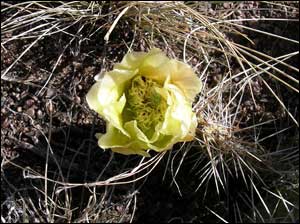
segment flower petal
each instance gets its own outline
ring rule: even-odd
[[[123,93],[126,86],[126,83],[132,79],[137,73],[138,72],[137,70],[131,71],[127,70],[123,70],[113,69],[115,70],[106,73],[101,81],[101,85],[100,86],[98,95],[99,101],[101,105],[106,105],[111,103],[112,102],[117,100]]]
[[[121,62],[116,64],[113,69],[117,69],[130,70],[140,69],[142,64],[153,61],[153,59],[161,58],[168,59],[163,53],[160,49],[156,48],[152,48],[149,52],[130,52],[125,55]]]
[[[149,153],[145,152],[147,151],[135,149],[131,146],[130,146],[126,148],[112,148],[112,151],[118,153],[125,155],[140,155],[146,157],[150,157]]]
[[[121,98],[117,101],[113,102],[105,107],[104,108],[100,114],[109,122],[111,122],[113,126],[117,128],[121,131],[126,135],[129,136],[127,132],[124,130],[123,125],[122,117],[121,115],[126,102],[125,94],[123,94]]]
[[[159,132],[161,128],[162,124],[160,123],[157,124],[154,132],[150,139],[141,131],[137,124],[137,121],[135,120],[131,120],[133,121],[126,122],[124,126],[125,129],[130,135],[133,139],[136,138],[140,141],[145,143],[145,144],[144,148],[148,148],[146,147],[145,146],[149,143],[153,143],[157,141],[158,141],[160,133]]]
[[[183,95],[181,90],[176,86],[172,84],[165,84],[165,88],[169,90],[170,94],[168,100],[169,106],[166,113],[164,122],[162,128],[160,132],[167,135],[177,136],[179,140],[184,139],[188,135],[194,135],[194,128],[196,120],[190,104]]]
[[[100,147],[104,149],[118,147],[126,146],[129,144],[130,140],[130,138],[125,135],[119,130],[112,125],[113,124],[108,124],[107,129],[105,134],[102,134],[98,133],[96,137],[98,137],[98,143]]]
[[[123,134],[123,133],[112,125],[108,124],[107,130],[105,134],[97,134],[99,146],[104,149],[111,148],[112,151],[126,155],[134,154],[138,154],[144,156],[149,156],[149,154],[143,150],[140,146],[142,144],[135,142],[133,142],[132,139]]]
[[[132,139],[133,139],[137,138],[135,143],[139,142],[139,144],[136,144],[137,150],[139,146],[141,150],[144,149],[152,149],[158,152],[160,152],[171,148],[176,141],[174,141],[175,137],[171,135],[167,135],[159,134],[159,132],[150,140],[148,140],[147,136],[138,128],[136,120],[132,120],[134,121],[127,122],[124,126],[127,132],[131,135]],[[159,128],[157,125],[157,129]],[[133,145],[130,146],[133,147]]]
[[[94,84],[88,93],[86,98],[88,104],[90,108],[94,110],[110,122],[117,128],[122,131],[126,135],[128,135],[122,126],[123,126],[122,118],[121,114],[125,105],[126,101],[125,94],[123,93],[127,82],[136,75],[137,71],[117,70],[113,70],[113,71],[106,73],[102,79]]]
[[[86,98],[88,105],[92,110],[97,111],[95,112],[101,111],[102,108],[100,104],[99,105],[98,94],[101,85],[101,81],[98,81],[93,85],[89,91],[86,96]]]
[[[171,70],[171,77],[170,82],[175,85],[179,87],[182,90],[189,102],[193,102],[196,95],[200,92],[202,87],[202,83],[201,81],[194,72],[192,68],[188,65],[182,62],[173,59],[168,63],[170,63],[169,67]]]
[[[170,71],[169,67],[167,66],[169,61],[169,58],[159,49],[155,48],[151,50],[149,54],[141,64],[139,68],[139,73],[161,84],[163,84],[167,76],[169,75]]]
[[[149,148],[150,148],[158,152],[160,152],[171,149],[173,145],[177,142],[175,137],[171,135],[167,135],[161,134],[160,135],[156,142],[149,144]]]
[[[120,63],[115,64],[114,69],[115,69],[134,70],[138,68],[145,58],[146,56],[147,58],[147,53],[145,52],[130,52],[126,54]]]

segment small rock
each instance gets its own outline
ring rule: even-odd
[[[26,115],[27,113],[30,117],[35,118],[35,111],[33,107],[30,108],[26,110]]]
[[[75,95],[75,99],[74,99],[76,104],[80,104],[81,101],[80,97],[76,96]]]
[[[12,36],[12,32],[8,32],[10,33],[6,33],[5,35],[7,38],[11,38]]]
[[[261,112],[262,111],[262,107],[260,105],[256,105],[255,107],[256,111]]]
[[[226,2],[224,4],[223,2],[223,7],[226,9],[230,8],[230,3]]]
[[[252,104],[253,103],[249,100],[248,100],[244,102],[244,105],[247,106],[251,106]]]
[[[46,106],[46,110],[47,114],[49,114],[53,113],[54,109],[54,106],[51,100],[47,102],[45,106]]]
[[[29,99],[25,102],[26,106],[30,107],[34,104],[34,100],[33,99]]]
[[[9,120],[7,117],[4,121],[3,123],[2,121],[1,127],[4,128],[4,129],[9,127]]]
[[[234,80],[234,82],[239,82],[240,81],[240,77],[236,77],[232,80]]]
[[[211,8],[208,10],[208,11],[210,15],[216,15],[216,11]]]
[[[72,63],[75,69],[76,70],[77,70],[81,67],[81,63],[75,62],[75,61]]]
[[[238,10],[235,12],[237,16],[241,16],[242,15],[242,11],[240,10]]]
[[[124,212],[124,207],[121,205],[117,205],[116,208],[117,211],[121,213]]]
[[[41,110],[38,110],[37,113],[37,117],[38,119],[42,119],[43,118],[43,114]]]
[[[261,101],[259,102],[266,103],[270,101],[266,98],[262,98],[258,100]]]
[[[56,92],[53,88],[49,88],[48,90],[47,88],[46,96],[44,97],[48,98],[52,98],[56,93]]]
[[[24,121],[27,122],[29,121],[29,117],[28,116],[24,116]]]
[[[32,138],[31,138],[33,142],[35,145],[39,143],[39,140],[37,136],[32,136]]]
[[[22,112],[22,107],[18,106],[20,107],[17,107],[17,112]]]

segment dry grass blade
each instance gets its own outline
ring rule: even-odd
[[[207,207],[205,208],[208,210],[223,222],[226,223],[230,223],[227,221],[215,212],[210,209]]]
[[[36,44],[39,40],[54,28],[59,25],[57,24],[59,23],[55,24],[51,27],[52,28],[47,29],[45,33],[44,33],[40,36],[27,47],[25,51],[23,51],[21,55],[1,74],[1,78],[5,76],[10,70],[24,55],[25,54],[30,50],[32,46]]]

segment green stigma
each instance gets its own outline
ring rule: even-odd
[[[139,75],[132,79],[131,83],[126,93],[126,97],[127,101],[126,105],[124,109],[127,120],[136,120],[139,128],[146,134],[154,131],[153,129],[159,122],[163,121],[165,112],[167,107],[166,101],[154,88],[161,88],[161,86],[152,80],[140,75]]]

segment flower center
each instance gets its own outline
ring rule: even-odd
[[[161,86],[155,82],[143,76],[139,75],[134,78],[133,79],[126,93],[127,103],[124,109],[127,116],[127,120],[137,120],[137,124],[140,129],[146,134],[151,128],[153,129],[157,123],[163,121],[165,112],[167,107],[166,101],[154,88],[161,88]]]

